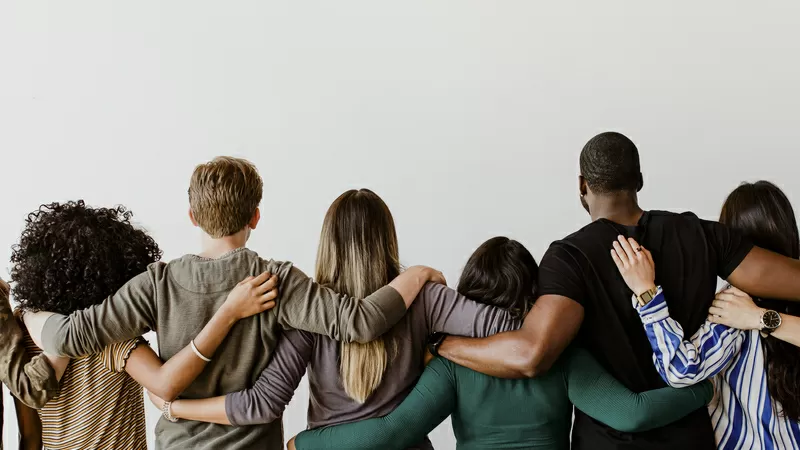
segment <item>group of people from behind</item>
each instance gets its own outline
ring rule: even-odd
[[[190,220],[203,230],[202,250],[164,264],[154,239],[132,225],[126,208],[90,208],[81,201],[44,205],[30,215],[12,258],[13,293],[24,314],[12,316],[5,288],[0,375],[16,398],[23,448],[146,448],[142,385],[163,415],[155,430],[158,448],[283,448],[282,414],[304,375],[309,378],[308,430],[289,440],[291,449],[430,449],[427,434],[451,414],[459,449],[542,448],[799,448],[798,371],[800,276],[800,242],[794,212],[786,196],[772,183],[742,184],[727,198],[718,224],[685,214],[641,210],[636,194],[644,185],[636,146],[620,133],[604,133],[591,139],[581,152],[580,198],[593,222],[551,246],[539,265],[522,243],[500,236],[482,243],[466,263],[456,290],[447,288],[440,273],[422,265],[402,270],[393,216],[382,198],[367,189],[346,191],[333,202],[323,221],[314,280],[290,263],[261,258],[245,244],[259,222],[263,184],[254,166],[245,160],[222,157],[196,167],[189,186]],[[141,337],[148,329],[157,332],[158,356]],[[717,276],[733,285],[717,290]]]

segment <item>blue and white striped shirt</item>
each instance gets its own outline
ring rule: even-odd
[[[706,321],[693,336],[685,340],[682,327],[670,317],[664,294],[659,287],[657,296],[649,303],[641,308],[634,298],[634,305],[639,313],[654,353],[653,359],[657,370],[666,383],[674,387],[689,386],[714,376],[715,394],[709,408],[719,449],[800,449],[800,423],[781,417],[779,404],[772,401],[767,390],[767,377],[764,365],[764,355],[759,330],[742,331]]]

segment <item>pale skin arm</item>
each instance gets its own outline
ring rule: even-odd
[[[278,293],[277,288],[278,283],[277,276],[263,273],[257,277],[249,277],[238,284],[229,294],[225,302],[201,331],[194,340],[197,350],[206,357],[211,358],[218,347],[238,320],[266,311],[274,307]],[[143,345],[138,347],[132,351],[125,366],[126,372],[143,387],[162,398],[173,400],[191,384],[208,363],[195,354],[189,345],[164,363],[151,348]],[[41,336],[31,333],[35,343]],[[41,333],[41,326],[37,331]],[[26,325],[28,321],[26,313]]]
[[[709,321],[744,330],[761,330],[761,318],[765,310],[757,305],[748,294],[736,288],[732,287],[717,294],[712,306],[709,311]],[[781,314],[781,325],[770,335],[800,348],[800,318],[785,314]]]

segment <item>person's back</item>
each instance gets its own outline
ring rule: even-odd
[[[142,387],[124,370],[127,357],[137,345],[148,345],[142,338],[110,345],[100,353],[70,360],[60,382],[58,393],[39,411],[42,445],[47,449],[52,450],[77,448],[102,450],[127,449],[147,449]],[[26,341],[27,350],[33,354],[42,352],[29,337]]]
[[[242,159],[220,157],[195,169],[189,187],[190,218],[203,232],[203,251],[198,255],[187,255],[167,263],[153,263],[100,304],[65,316],[48,312],[41,332],[43,349],[50,354],[74,357],[96,353],[108,345],[136,337],[149,330],[156,331],[161,359],[170,359],[183,354],[208,363],[199,377],[178,391],[185,398],[203,398],[241,390],[253,384],[266,365],[276,344],[279,329],[301,329],[346,342],[368,342],[380,336],[398,321],[426,282],[441,279],[441,275],[429,268],[415,267],[377,287],[371,295],[356,298],[340,294],[318,284],[287,262],[266,261],[244,246],[261,218],[258,206],[262,196],[262,181],[253,165]],[[257,427],[232,427],[196,422],[174,420],[167,402],[155,431],[157,448],[259,448],[280,449],[283,445],[281,421]],[[218,324],[230,327],[230,333],[209,359],[196,348],[194,341],[242,280],[268,272],[279,278],[277,306],[266,312],[237,321]]]
[[[482,374],[440,358],[430,364],[442,364],[442,369],[453,375],[458,399],[452,415],[452,426],[459,450],[514,448],[560,450],[570,449],[569,434],[572,415],[572,405],[569,399],[564,364],[559,363],[544,375],[533,379],[501,379]]]
[[[620,235],[633,237],[651,251],[658,268],[657,283],[677,294],[670,300],[670,309],[685,330],[696,330],[705,319],[715,292],[717,276],[728,277],[752,247],[715,222],[704,221],[689,213],[679,214],[657,211],[643,212],[638,226],[623,226],[602,218],[562,240],[554,243],[545,256],[542,266],[543,295],[552,289],[582,304],[585,314],[579,337],[581,343],[617,378],[637,392],[666,386],[652,363],[652,351],[638,315],[631,307],[631,293],[609,255],[609,245]],[[713,436],[707,412],[702,408],[676,424],[635,437],[637,441],[654,442],[666,440],[676,446],[684,438],[687,445],[698,440],[708,442]],[[575,444],[591,446],[592,440],[610,435],[608,428],[577,412],[574,435]],[[565,289],[552,287],[549,280],[579,280]],[[548,273],[558,268],[563,271],[559,274]]]

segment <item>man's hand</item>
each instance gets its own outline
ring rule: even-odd
[[[627,285],[637,297],[655,287],[655,266],[651,253],[640,245],[632,238],[627,239],[620,235],[614,243],[611,251],[611,255],[618,269]]]
[[[296,436],[295,436],[288,441],[287,446],[287,450],[296,450],[295,444],[295,440]]]
[[[734,328],[744,330],[759,330],[762,328],[761,319],[764,309],[757,306],[748,294],[734,287],[731,287],[717,294],[709,311],[708,321],[721,324]]]
[[[269,310],[275,306],[278,295],[278,277],[265,272],[255,277],[250,276],[239,282],[229,294],[225,302],[220,309],[229,317],[233,320],[240,320],[260,313]]]

